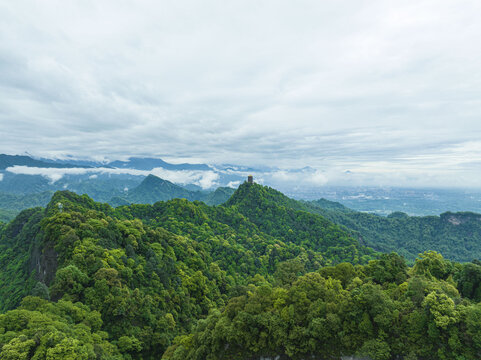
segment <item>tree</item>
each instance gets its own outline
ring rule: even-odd
[[[48,287],[42,282],[37,282],[33,289],[32,288],[31,294],[32,296],[36,296],[46,300],[50,300],[50,293]]]

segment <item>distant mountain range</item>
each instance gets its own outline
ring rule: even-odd
[[[220,187],[213,191],[192,191],[166,180],[161,179],[153,175],[148,175],[138,186],[120,196],[113,197],[109,203],[114,206],[133,204],[152,204],[158,201],[166,201],[175,198],[183,198],[192,201],[202,201],[209,205],[218,205],[223,203],[228,200],[235,190],[235,189],[224,187]]]
[[[169,163],[161,159],[133,157],[125,161],[98,162],[85,160],[68,159],[64,160],[50,159],[37,159],[27,156],[0,154],[0,192],[20,194],[36,193],[44,191],[69,190],[87,193],[97,201],[108,201],[114,196],[118,195],[119,190],[130,189],[140,184],[147,175],[152,174],[160,177],[182,186],[191,191],[214,190],[220,186],[236,187],[244,179],[243,168],[238,174],[229,167],[212,167],[206,164],[191,164],[187,163],[177,164]]]
[[[34,159],[28,156],[0,154],[0,170],[4,170],[9,167],[14,166],[26,166],[30,167],[53,168],[57,168],[80,167],[85,167],[77,164],[69,163],[65,163],[54,161],[47,161]]]
[[[442,252],[447,258],[458,261],[470,261],[481,257],[481,215],[470,212],[446,212],[438,216],[410,216],[401,212],[394,212],[387,217],[353,210],[339,203],[323,199],[312,201],[299,201],[288,197],[279,192],[272,190],[263,194],[263,202],[271,201],[277,205],[320,215],[347,230],[362,244],[383,252],[395,251],[410,260],[415,259],[418,254],[430,249]],[[238,199],[232,199],[235,189],[227,187],[220,187],[213,191],[191,190],[155,176],[149,175],[137,184],[133,181],[128,184],[136,184],[129,189],[121,187],[126,182],[115,179],[96,179],[94,183],[82,182],[74,184],[81,194],[86,193],[94,198],[100,198],[114,207],[133,204],[153,204],[157,202],[180,198],[192,201],[201,201],[208,205],[233,204],[249,207],[253,204],[245,204],[245,198],[252,202],[258,201],[241,192],[251,189],[244,187],[236,194]],[[54,193],[51,189],[45,191],[22,194],[0,193],[0,221],[6,222],[13,218],[18,212],[24,209],[39,206],[46,206]],[[255,224],[257,218],[262,219],[261,214],[252,215],[252,220]],[[255,209],[262,209],[266,206],[260,203]]]
[[[188,164],[190,163],[174,164],[168,163],[160,159],[152,158],[141,158],[133,157],[126,161],[114,161],[107,164],[106,166],[117,168],[130,168],[142,170],[151,170],[155,168],[161,168],[169,170],[198,170],[205,171],[212,170],[212,168],[205,164]]]
[[[386,217],[375,214],[355,211],[335,202],[323,199],[304,203],[306,211],[321,215],[333,222],[350,230],[353,235],[358,238],[361,243],[382,252],[390,252],[394,251],[411,261],[426,250],[431,249],[440,252],[446,257],[452,260],[466,262],[481,258],[481,214],[470,212],[445,212],[438,216],[410,216],[401,212],[394,212]]]
[[[113,207],[70,191],[56,191],[45,207],[23,210],[9,223],[0,225],[0,359],[164,359],[168,360],[211,359],[337,359],[350,357],[360,359],[480,359],[479,339],[481,324],[481,262],[453,263],[435,251],[441,251],[449,259],[479,258],[481,254],[481,215],[470,213],[447,213],[440,216],[414,217],[398,212],[386,217],[354,211],[340,204],[323,199],[311,202],[294,200],[269,187],[245,181],[235,190],[220,188],[213,192],[189,190],[149,174],[135,187],[123,190],[120,199],[126,203],[157,202]],[[220,201],[230,196],[222,206],[209,206],[202,202],[179,199],[156,201],[167,196]],[[4,202],[29,207],[30,195],[5,196]],[[425,251],[411,267],[392,248],[412,259],[413,253]]]
[[[203,171],[212,170],[211,167],[205,164],[191,164],[187,163],[177,164],[172,164],[157,158],[146,158],[132,157],[125,161],[116,160],[109,162],[100,162],[84,160],[66,159],[51,159],[43,158],[37,159],[24,155],[14,155],[0,154],[0,171],[12,166],[23,166],[47,168],[98,168],[102,167],[111,168],[125,168],[143,170],[151,170],[155,168],[161,168],[169,170],[198,170]]]
[[[68,190],[81,194],[88,194],[96,201],[123,204],[138,202],[150,203],[157,199],[169,199],[173,196],[182,196],[190,200],[201,200],[213,204],[224,200],[230,190],[219,190],[212,201],[204,193],[214,192],[216,188],[235,188],[242,183],[248,174],[253,174],[256,181],[276,187],[294,199],[316,200],[324,198],[361,212],[368,212],[386,216],[393,212],[399,211],[415,216],[438,215],[448,211],[454,212],[465,211],[481,213],[481,191],[476,190],[446,189],[412,189],[381,187],[337,186],[328,185],[316,186],[309,185],[309,181],[302,183],[302,179],[307,179],[317,171],[312,168],[292,169],[289,174],[299,179],[299,183],[282,183],[277,176],[279,169],[273,168],[253,168],[231,164],[225,165],[190,164],[189,163],[173,164],[160,159],[135,157],[125,160],[102,161],[80,160],[72,158],[61,159],[34,158],[30,156],[0,154],[0,194],[12,194],[20,196],[60,190]],[[172,194],[164,189],[156,189],[154,198],[141,194],[142,188],[133,191],[150,173],[181,188],[174,188]],[[10,219],[16,211],[0,201],[0,219]],[[286,174],[283,169],[280,174],[281,178]],[[10,211],[9,215],[4,212]]]
[[[63,179],[54,185],[49,183],[41,176],[18,175],[11,177],[7,176],[0,184],[0,189],[4,190],[0,194],[0,221],[6,222],[12,219],[19,212],[24,209],[40,206],[46,206],[50,200],[55,190],[64,187],[81,194],[87,194],[97,200],[108,203],[113,206],[118,206],[132,204],[152,204],[158,201],[165,201],[176,198],[181,198],[193,201],[202,201],[208,205],[218,205],[227,201],[236,189],[225,187],[220,187],[213,191],[190,190],[179,185],[152,175],[148,175],[138,184],[139,178],[131,179],[106,178],[82,179],[73,181],[69,178]],[[127,186],[132,186],[130,191]]]

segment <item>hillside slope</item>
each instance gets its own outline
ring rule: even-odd
[[[178,199],[154,203],[112,207],[68,191],[56,192],[46,208],[25,209],[14,221],[0,228],[0,310],[0,354],[1,359],[100,359],[104,360],[155,359],[258,359],[278,356],[283,359],[323,359],[351,355],[376,359],[479,359],[481,355],[481,263],[460,264],[447,261],[437,252],[425,252],[410,270],[398,254],[379,254],[362,245],[346,231],[319,215],[306,211],[310,205],[295,201],[268,187],[246,183],[241,185],[224,206],[209,206],[201,202]]]
[[[319,214],[333,222],[352,230],[354,235],[367,245],[378,251],[385,252],[395,251],[412,261],[421,253],[428,250],[435,250],[442,253],[445,257],[455,261],[467,262],[476,259],[481,259],[481,214],[465,212],[453,213],[449,212],[436,216],[416,217],[397,212],[385,217],[373,214],[358,212],[344,207],[340,204],[322,200],[304,203],[307,211]]]
[[[461,297],[449,276],[453,274],[453,265],[436,253],[431,252],[423,255],[410,270],[396,254],[387,255],[364,266],[353,267],[349,264],[341,264],[297,277],[294,282],[282,287],[276,287],[267,283],[259,284],[248,294],[232,298],[223,310],[211,313],[207,319],[200,321],[192,334],[179,337],[163,356],[163,360],[186,360],[203,359],[220,360],[249,359],[256,360],[267,359],[333,359],[350,358],[384,360],[407,359],[428,359],[432,360],[451,359],[479,359],[481,355],[481,304]],[[458,266],[462,269],[458,274],[474,270],[478,275],[478,290],[481,266],[473,264]],[[458,288],[471,282],[459,275]]]
[[[226,203],[226,205],[234,208],[248,218],[263,231],[275,237],[279,237],[302,246],[313,247],[325,253],[328,258],[338,262],[347,260],[354,263],[365,262],[364,256],[369,256],[369,250],[356,241],[345,231],[323,217],[312,213],[300,202],[294,200],[271,188],[262,186],[258,184],[246,182],[240,185],[238,189]]]
[[[339,261],[365,262],[377,256],[372,250],[363,247],[336,226],[316,215],[305,213],[293,214],[306,221],[304,225],[288,229],[282,218],[273,219],[265,231],[238,210],[239,205],[210,207],[203,203],[177,199],[153,204],[122,206],[115,209],[106,204],[96,203],[86,195],[80,196],[67,191],[56,192],[46,209],[25,210],[13,221],[0,230],[0,307],[3,311],[20,306],[26,317],[34,316],[30,311],[45,311],[45,303],[22,297],[32,294],[67,304],[80,304],[99,316],[99,325],[89,327],[92,333],[101,330],[109,334],[110,345],[116,347],[111,353],[121,352],[133,358],[142,359],[157,358],[171,343],[175,336],[191,331],[199,319],[205,318],[214,309],[222,308],[230,298],[247,293],[249,288],[263,282],[282,283],[291,281],[296,276]],[[259,204],[275,214],[283,214],[286,210],[273,203]],[[274,232],[271,228],[282,228],[283,232]],[[11,340],[3,340],[0,333],[0,345]],[[35,353],[41,349],[31,345]],[[96,357],[102,357],[93,347]],[[53,341],[52,346],[61,344]],[[70,334],[78,334],[72,329]]]

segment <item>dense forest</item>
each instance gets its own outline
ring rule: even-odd
[[[238,205],[239,211],[259,226],[270,226],[271,220],[265,218],[266,213],[259,217],[253,212],[258,211],[269,202],[285,208],[316,214],[342,227],[362,244],[381,252],[396,252],[406,258],[409,264],[413,264],[418,254],[428,250],[435,250],[442,253],[445,258],[456,261],[466,262],[481,258],[481,214],[466,212],[444,213],[439,216],[411,216],[397,211],[387,216],[382,216],[352,210],[338,203],[322,199],[314,201],[296,201],[272,189],[263,188],[254,184],[258,192],[263,192],[261,205],[252,206],[255,211],[249,210],[255,198],[249,198],[246,209]],[[115,207],[132,204],[153,204],[158,201],[165,201],[175,198],[182,198],[192,201],[201,201],[209,205],[218,205],[226,203],[236,190],[222,186],[213,191],[203,191],[196,188],[183,187],[150,174],[141,181],[130,179],[103,179],[97,178],[93,181],[71,181],[66,179],[60,181],[79,194],[85,193],[97,201],[106,202]],[[18,175],[14,178],[6,177],[0,183],[11,192],[5,193],[0,192],[0,221],[7,222],[13,219],[21,210],[38,206],[47,206],[54,192],[50,190],[38,192],[43,188],[39,179]],[[225,205],[231,206],[233,201],[240,202],[247,196],[237,197]],[[31,192],[24,193],[19,183],[25,185]],[[127,191],[126,183],[132,185]],[[14,189],[20,193],[11,193]]]
[[[481,259],[481,214],[466,212],[453,213],[449,212],[444,213],[439,216],[425,216],[421,217],[411,216],[401,212],[394,212],[386,217],[373,214],[354,211],[345,207],[340,204],[322,199],[317,201],[304,202],[306,211],[319,214],[335,223],[351,230],[353,234],[365,244],[381,252],[388,252],[395,251],[402,255],[412,263],[418,254],[428,250],[436,250],[451,260],[466,262],[475,259]]]
[[[437,252],[425,252],[410,268],[402,256],[377,252],[359,242],[355,234],[306,209],[305,204],[290,199],[275,190],[255,184],[243,183],[224,206],[209,206],[201,202],[178,199],[162,202],[113,207],[67,191],[56,192],[47,207],[24,210],[14,220],[0,228],[0,359],[160,359],[247,359],[278,355],[290,358],[338,358],[342,355],[365,355],[375,359],[391,359],[401,356],[407,359],[478,359],[481,355],[481,267],[479,262],[460,264],[445,259]]]
[[[267,282],[250,287],[247,293],[231,299],[222,311],[213,311],[207,319],[200,320],[192,334],[178,337],[164,355],[163,359],[256,359],[279,356],[292,359],[339,359],[343,356],[350,355],[371,359],[479,359],[481,355],[481,292],[480,284],[481,266],[477,264],[454,264],[445,260],[437,252],[426,252],[418,259],[413,268],[408,268],[402,258],[395,253],[384,255],[364,266],[343,263],[290,279],[277,287]]]
[[[481,259],[481,214],[466,212],[453,213],[449,212],[436,216],[415,217],[397,211],[386,217],[352,210],[338,203],[322,199],[308,202],[291,199],[276,190],[254,184],[258,191],[245,193],[246,189],[241,187],[227,203],[228,206],[237,203],[238,210],[260,226],[268,226],[271,220],[265,217],[273,210],[264,213],[263,208],[275,204],[274,209],[284,208],[317,214],[346,230],[362,244],[384,253],[395,252],[403,256],[412,264],[419,254],[429,250],[435,250],[448,259],[463,262],[469,262],[475,259]]]
[[[10,211],[18,213],[22,210],[39,206],[45,207],[49,202],[54,193],[53,191],[46,191],[38,193],[30,194],[20,194],[4,193],[0,193],[0,202],[2,210],[6,211]]]

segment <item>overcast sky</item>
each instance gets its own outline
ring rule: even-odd
[[[0,152],[11,154],[28,153],[39,156],[75,156],[113,159],[133,155],[159,156],[167,160],[302,168],[309,165],[322,183],[353,183],[406,185],[481,186],[481,37],[481,1],[388,1],[384,0],[210,1],[125,1],[44,1],[0,0]]]

